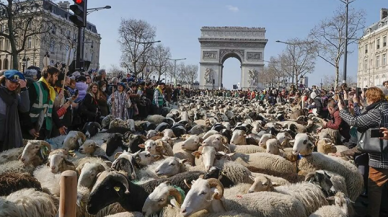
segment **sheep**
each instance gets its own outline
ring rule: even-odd
[[[261,173],[252,173],[253,185],[252,183],[251,187],[248,192],[249,193],[257,192],[264,188],[265,189],[268,191],[269,191],[271,186],[277,186],[286,185],[290,184],[290,182],[282,178],[265,174]],[[267,185],[264,184],[267,183]]]
[[[223,151],[230,152],[229,146],[227,144],[227,139],[223,136],[219,134],[214,134],[203,140],[202,146],[211,146],[215,147],[217,151]]]
[[[310,217],[334,217],[332,216],[341,217],[345,217],[350,216],[348,207],[352,207],[349,205],[350,200],[344,196],[346,195],[342,192],[337,192],[335,196],[333,197],[328,198],[328,200],[334,200],[334,205],[328,206],[329,205],[323,206],[321,207],[309,216]]]
[[[24,147],[20,147],[22,148],[15,148],[4,151],[0,153],[0,165],[10,161],[18,160],[20,157],[23,151]]]
[[[228,211],[236,211],[261,217],[268,216],[281,216],[285,217],[305,216],[304,208],[301,202],[289,195],[271,192],[260,192],[246,195],[231,199],[224,199],[224,189],[221,183],[216,179],[211,179],[205,180],[200,178],[193,182],[192,186],[185,199],[181,207],[181,214],[185,217],[189,216],[194,213],[204,209],[206,209],[211,213],[220,213]]]
[[[172,149],[170,145],[166,142],[160,139],[155,141],[151,140],[147,140],[144,144],[139,145],[140,148],[144,149],[154,155],[158,154],[160,155],[171,156],[174,154]]]
[[[75,170],[75,165],[70,161],[69,160],[67,154],[68,154],[66,150],[64,149],[58,149],[51,152],[50,153],[48,157],[48,161],[46,165],[50,168],[52,173],[56,173],[65,171],[66,170]]]
[[[242,195],[247,194],[251,186],[251,184],[245,183],[240,183],[230,188],[226,188],[224,191],[224,197],[227,199],[231,199],[236,197],[240,197]]]
[[[215,130],[209,130],[211,131],[207,131],[205,134],[205,135],[202,136],[202,139],[206,140],[208,138],[213,135],[218,134],[219,134],[219,132]]]
[[[109,159],[104,150],[99,146],[98,146],[96,142],[91,140],[86,140],[79,149],[79,153],[91,156],[103,157],[104,158]]]
[[[206,132],[206,128],[208,128],[203,124],[198,124],[194,126],[187,132],[190,134],[195,135],[199,135],[205,132]]]
[[[71,150],[78,150],[79,146],[85,142],[86,138],[85,134],[79,131],[70,131],[66,136],[63,142],[63,144],[62,148],[68,151]]]
[[[13,161],[11,161],[1,165],[0,168],[0,175],[6,173],[27,173],[32,174],[35,168],[35,167],[31,165],[25,166],[21,161],[17,160]]]
[[[258,152],[258,153],[249,154],[245,154],[237,153],[226,154],[230,159],[237,162],[246,167],[253,172],[262,172],[267,174],[272,175],[278,176],[286,179],[289,181],[293,182],[297,181],[297,177],[296,168],[291,162],[279,156],[274,155],[266,153],[262,153]],[[214,162],[217,155],[226,155],[221,152],[217,152],[213,147],[209,147],[205,146],[202,151],[192,152],[197,156],[196,161],[196,165],[200,165],[203,164],[207,172],[211,166],[216,165],[216,166],[221,165],[225,162],[226,159]],[[202,159],[199,158],[200,155]]]
[[[142,212],[145,213],[146,217],[151,215],[160,211],[166,206],[170,204],[176,208],[178,209],[174,209],[175,213],[172,213],[171,210],[168,214],[166,213],[162,213],[164,214],[160,216],[176,216],[180,212],[179,208],[180,204],[182,204],[184,197],[185,196],[181,189],[178,189],[173,186],[172,186],[165,182],[163,182],[155,188],[153,192],[149,194],[142,208]]]
[[[161,123],[162,123],[165,118],[164,116],[160,115],[151,115],[147,116],[147,117],[145,121],[147,121],[157,125]]]
[[[188,151],[190,150],[185,149],[182,147],[184,143],[185,142],[179,142],[174,144],[173,149],[174,157],[187,160],[187,161],[190,165],[194,165],[194,156],[192,154],[193,151]]]
[[[181,148],[184,150],[193,151],[197,150],[203,141],[202,137],[200,137],[196,135],[191,135],[182,143]]]
[[[30,217],[43,217],[41,216],[49,217],[53,217],[57,215],[58,210],[56,205],[58,202],[54,197],[46,193],[30,188],[28,189],[23,189],[15,192],[5,197],[0,197],[0,216],[7,216]]]
[[[325,138],[323,139],[318,140],[317,145],[317,152],[325,154],[334,153],[338,152],[337,151],[337,149],[335,145],[334,146],[330,139]]]
[[[108,129],[111,122],[112,121],[115,119],[113,115],[108,115],[104,117],[101,123],[102,128],[107,129]]]
[[[38,190],[41,190],[41,186],[40,182],[29,174],[27,173],[5,173],[0,175],[0,196],[6,196],[12,193],[22,189],[25,188],[34,188]]]
[[[230,152],[234,153],[233,152],[246,154],[250,154],[258,152],[266,152],[266,150],[259,146],[253,145],[238,145],[230,144],[229,146]]]
[[[158,185],[163,182],[169,181],[173,185],[180,187],[186,194],[189,190],[185,183],[185,180],[189,182],[198,178],[198,176],[204,174],[201,172],[189,172],[181,173],[169,178],[163,178],[146,182],[140,185],[137,185],[129,181],[126,176],[118,172],[112,171],[104,171],[98,178],[90,194],[88,202],[87,209],[90,214],[94,214],[104,207],[115,202],[119,202],[126,211],[141,211],[145,201],[148,196],[154,189]],[[106,199],[101,200],[101,196]]]
[[[119,213],[114,214],[112,215],[108,215],[104,217],[144,217],[144,215],[142,213],[138,212],[121,212]]]
[[[338,158],[325,155],[320,153],[312,152],[313,144],[309,140],[306,134],[302,135],[298,134],[295,140],[293,150],[294,154],[300,154],[304,156],[297,162],[297,166],[300,171],[299,172],[300,175],[304,175],[310,172],[313,172],[317,170],[325,170],[339,174],[340,174],[344,177],[346,181],[347,191],[351,200],[356,200],[359,195],[361,194],[363,186],[363,177],[359,172],[357,167],[349,162],[343,160]]]
[[[60,195],[60,185],[61,173],[52,173],[50,168],[45,165],[42,165],[37,167],[33,173],[33,176],[40,182],[43,189],[47,189],[47,191],[51,193],[51,194],[59,197]]]
[[[182,172],[193,171],[197,170],[200,171],[201,169],[204,170],[200,167],[193,167],[185,165],[186,160],[182,160],[176,157],[169,157],[165,159],[156,167],[155,172],[158,176],[163,176],[170,177],[177,174]]]
[[[78,183],[78,187],[82,186],[91,189],[95,181],[95,179],[98,173],[105,171],[105,170],[104,166],[98,163],[92,163],[86,162],[86,163],[81,166],[83,167],[77,167],[77,171],[79,175]]]
[[[232,136],[230,143],[236,145],[245,145],[247,144],[246,137],[246,131],[242,130],[234,130]]]
[[[47,142],[39,140],[29,140],[22,152],[20,159],[26,166],[31,165],[35,166],[36,167],[46,162],[48,156],[52,149],[51,145]]]
[[[276,138],[271,134],[265,134],[260,138],[259,145],[260,146],[264,148],[266,148],[266,141],[269,139]]]
[[[282,147],[287,147],[289,143],[289,141],[293,139],[291,135],[289,134],[291,133],[285,132],[280,132],[276,135],[276,139],[278,140]]]
[[[97,122],[88,122],[83,126],[82,131],[88,139],[89,139],[95,135],[102,130],[102,129],[101,125]]]
[[[299,156],[293,154],[291,149],[288,148],[284,149],[283,148],[277,139],[268,139],[266,145],[266,153],[268,153],[281,156],[289,161],[293,162],[297,161],[297,157]]]

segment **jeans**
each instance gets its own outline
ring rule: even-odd
[[[128,115],[128,119],[133,119],[134,113],[134,108],[127,108]]]
[[[369,199],[368,206],[368,214],[372,217],[381,217],[388,216],[388,206],[387,208],[388,202],[387,194],[388,192],[388,169],[382,169],[370,167],[369,169],[368,192],[368,201]],[[380,211],[384,212],[384,214],[380,214]]]

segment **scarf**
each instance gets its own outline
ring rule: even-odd
[[[56,93],[53,87],[46,81],[44,77],[41,77],[39,81],[45,84],[49,91],[49,99],[53,102],[54,102],[56,97]]]
[[[112,114],[115,118],[119,118],[122,120],[126,120],[127,118],[127,112],[128,112],[126,108],[127,102],[127,95],[124,91],[120,93],[117,91],[113,93],[115,98],[113,104],[114,102],[114,109],[112,110]]]
[[[6,150],[17,147],[22,147],[23,145],[21,129],[19,120],[18,107],[18,96],[19,95],[14,92],[10,92],[6,87],[2,86],[0,86],[0,98],[3,100],[7,107],[6,110],[6,117],[5,124],[3,147],[1,149]]]

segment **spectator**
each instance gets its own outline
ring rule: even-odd
[[[176,104],[177,104],[180,94],[181,86],[179,83],[176,88],[174,90],[172,94],[172,97],[171,98],[175,105]]]
[[[76,87],[76,83],[75,79],[71,78],[70,78],[68,86],[66,86],[67,91],[71,94],[69,95],[74,95],[75,93]]]
[[[127,108],[129,105],[129,99],[125,91],[124,92],[126,84],[122,83],[118,83],[117,90],[113,93],[111,95],[109,99],[108,98],[108,103],[111,107],[111,113],[115,118],[119,118],[123,120],[127,120],[128,114]]]
[[[310,98],[313,100],[314,106],[309,107],[312,108],[316,108],[317,111],[316,112],[319,117],[323,118],[327,118],[328,114],[325,110],[324,112],[322,101],[321,98],[317,96],[317,93],[313,92],[310,94]]]
[[[99,122],[99,117],[101,116],[101,112],[99,110],[98,100],[100,97],[99,91],[97,83],[92,83],[88,89],[86,94],[83,100],[83,102],[80,108],[82,116],[84,116],[84,119],[88,122],[95,122],[95,121]]]
[[[23,147],[22,133],[19,119],[18,110],[22,112],[28,112],[30,104],[29,97],[29,93],[26,87],[27,83],[22,73],[16,70],[8,70],[3,74],[5,75],[0,77],[0,144],[0,152],[10,149],[19,147]]]
[[[163,92],[165,88],[165,83],[161,82],[155,90],[153,99],[152,104],[154,108],[154,114],[160,114],[162,113],[162,109],[163,105],[165,102],[165,100]]]
[[[327,121],[323,121],[323,129],[330,129],[338,131],[341,136],[345,138],[342,142],[345,143],[349,142],[350,138],[350,126],[344,121],[342,119],[339,114],[339,111],[335,101],[331,98],[328,102],[328,104],[327,108],[330,115],[330,120],[326,122]],[[338,136],[336,141],[335,144],[341,144],[340,136]]]
[[[86,84],[89,86],[92,82],[91,76],[88,74],[86,76],[85,74],[86,80]]]
[[[342,103],[339,104],[340,115],[343,120],[352,126],[357,127],[358,135],[359,138],[363,137],[366,131],[371,128],[376,128],[381,126],[387,126],[386,119],[387,121],[386,112],[388,109],[388,102],[386,101],[382,91],[376,87],[371,87],[366,92],[366,96],[367,106],[362,114],[356,117],[352,116]],[[388,181],[388,153],[369,153],[369,169],[368,192],[369,205],[368,206],[368,214],[372,217],[376,217],[380,216],[380,211],[388,212],[387,206],[388,202],[385,196],[387,191]]]
[[[78,91],[78,99],[77,97],[76,102],[79,102],[83,100],[87,93],[88,88],[88,84],[87,86],[86,81],[87,81],[85,76],[79,76],[77,79],[77,81],[75,86]]]
[[[60,134],[63,135],[66,133],[66,127],[64,127],[58,116],[56,112],[53,112],[53,104],[56,97],[56,93],[53,87],[58,79],[59,71],[58,69],[54,67],[49,66],[44,68],[42,72],[42,76],[39,81],[34,83],[34,88],[29,90],[30,108],[29,115],[24,116],[23,121],[26,126],[25,128],[28,132],[30,136],[29,138],[42,139],[46,139],[51,137],[51,132],[54,125],[58,128]]]
[[[100,81],[96,84],[98,84],[99,90],[99,98],[97,99],[98,105],[101,113],[101,117],[102,116],[106,117],[105,116],[109,115],[109,108],[107,100],[108,100],[108,96],[105,91],[106,91],[107,84],[103,81]]]

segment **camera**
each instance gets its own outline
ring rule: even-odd
[[[384,135],[382,131],[378,128],[374,128],[376,129],[371,129],[371,138],[377,138],[384,137]]]

